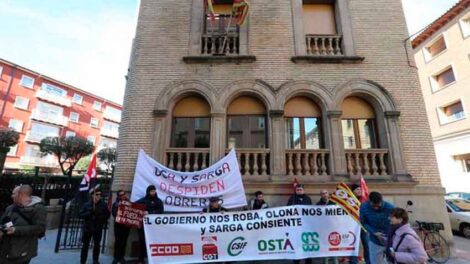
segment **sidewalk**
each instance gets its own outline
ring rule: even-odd
[[[47,264],[51,263],[64,264],[80,264],[80,250],[67,250],[59,251],[59,253],[54,253],[55,242],[57,234],[57,230],[48,230],[45,239],[41,239],[39,242],[38,256],[31,261],[31,264]],[[454,235],[454,245],[451,258],[447,264],[466,264],[470,263],[470,239],[466,239],[460,236]],[[105,254],[100,254],[100,263],[105,264],[110,264],[112,261],[112,257]],[[290,261],[268,261],[265,263],[274,263],[278,264],[285,263],[293,263]],[[90,249],[89,254],[88,263],[92,263],[92,253]]]

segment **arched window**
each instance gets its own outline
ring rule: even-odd
[[[378,148],[376,129],[375,112],[371,105],[362,99],[361,98],[352,96],[345,99],[342,105],[342,128],[344,147],[346,149],[365,149]]]
[[[187,97],[181,100],[174,106],[172,124],[171,147],[176,148],[209,148],[210,144],[210,106],[202,97],[196,96],[190,96],[192,97]]]
[[[321,110],[313,101],[306,97],[296,97],[289,100],[284,107],[284,113],[286,124],[287,145],[287,149],[319,149],[323,147],[321,120]]]
[[[267,148],[266,108],[260,101],[252,97],[246,96],[242,96],[235,99],[229,106],[227,111],[228,119],[228,140],[227,144],[229,148],[233,147],[242,148]]]

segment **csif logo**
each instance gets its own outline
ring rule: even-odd
[[[245,238],[240,236],[233,239],[229,244],[227,250],[228,254],[233,257],[236,256],[240,255],[247,245],[249,243],[245,241]]]
[[[311,252],[315,251],[315,252],[320,250],[319,234],[316,232],[303,232],[301,236],[302,243],[302,248],[304,252]]]

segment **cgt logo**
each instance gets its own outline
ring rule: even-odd
[[[218,258],[218,248],[216,244],[217,240],[217,236],[202,236],[201,239],[203,243],[202,248],[202,259],[205,260],[217,260]]]
[[[193,244],[191,243],[183,243],[179,244],[151,244],[150,247],[151,252],[151,256],[174,256],[189,255],[193,255]]]
[[[240,255],[246,246],[247,246],[248,242],[245,242],[245,238],[240,236],[241,237],[237,237],[230,242],[227,249],[228,254],[233,257],[236,256]]]

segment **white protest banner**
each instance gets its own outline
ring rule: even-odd
[[[301,259],[311,257],[350,256],[357,256],[360,242],[360,227],[344,210],[337,206],[291,206],[250,211],[222,213],[148,215],[144,217],[144,226],[149,263],[199,263],[223,261],[264,260],[281,259]]]
[[[234,208],[246,206],[246,200],[245,193],[236,156],[235,150],[231,149],[230,153],[210,167],[200,171],[192,172],[179,172],[168,168],[162,165],[150,157],[142,150],[139,151],[138,159],[134,179],[131,197],[131,201],[134,202],[145,196],[148,185],[155,185],[158,197],[163,201],[165,212],[201,212],[203,208],[209,207],[209,197],[220,197],[225,208]]]

